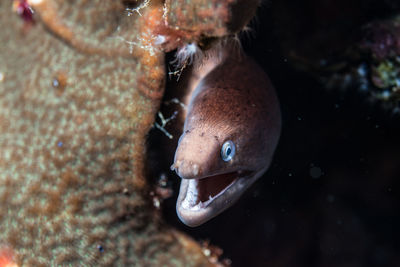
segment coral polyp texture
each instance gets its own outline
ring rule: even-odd
[[[153,207],[144,173],[145,137],[151,127],[163,93],[165,81],[163,48],[153,45],[158,36],[152,30],[165,25],[165,4],[161,1],[28,1],[36,23],[27,29],[24,20],[12,10],[13,1],[0,1],[0,10],[0,119],[0,245],[12,250],[17,266],[207,266],[211,264],[195,241],[163,224],[157,209]],[[196,5],[216,1],[193,1]]]

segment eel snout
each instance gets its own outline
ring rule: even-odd
[[[204,135],[203,136],[193,133],[185,133],[180,139],[177,151],[176,152],[174,162],[170,169],[173,170],[183,179],[192,179],[201,177],[212,168],[213,161],[209,160],[218,156],[218,152],[219,144],[213,137]],[[198,139],[197,138],[202,140],[197,141],[193,139]],[[206,146],[203,144],[207,144]]]

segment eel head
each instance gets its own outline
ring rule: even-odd
[[[269,164],[264,161],[261,168],[259,162],[249,162],[251,158],[246,157],[249,147],[243,143],[244,139],[234,135],[230,135],[229,139],[225,136],[219,136],[211,134],[207,134],[200,129],[194,129],[190,130],[186,130],[179,140],[179,144],[175,155],[174,164],[170,167],[182,178],[179,195],[176,206],[177,213],[182,222],[189,226],[194,227],[204,223],[217,215],[232,205],[258,177],[262,175],[267,168]]]

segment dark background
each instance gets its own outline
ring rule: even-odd
[[[186,227],[178,219],[175,212],[175,203],[178,192],[179,178],[167,169],[172,160],[159,168],[166,172],[174,189],[174,196],[163,203],[163,213],[167,222],[184,231],[198,240],[207,240],[225,250],[223,256],[232,260],[232,266],[400,266],[400,199],[399,195],[400,183],[400,115],[394,114],[356,88],[327,90],[311,70],[299,70],[297,63],[287,56],[290,47],[300,50],[307,46],[307,56],[316,58],[325,52],[330,56],[337,54],[338,47],[344,47],[358,35],[346,36],[360,28],[366,22],[393,14],[395,5],[389,1],[383,6],[374,1],[326,1],[319,1],[328,8],[316,7],[318,1],[282,1],[278,4],[268,3],[261,7],[257,17],[251,24],[254,31],[254,37],[242,36],[244,50],[256,59],[269,75],[275,86],[280,100],[283,118],[282,135],[271,166],[267,173],[252,186],[239,202],[219,216],[197,228]],[[327,37],[325,43],[318,38],[319,48],[314,50],[317,55],[311,55],[313,43],[307,44],[306,37],[320,31],[326,33],[326,28],[333,29],[334,34]],[[152,131],[149,141],[152,147],[160,147],[168,139],[157,131]],[[280,12],[285,12],[285,7],[299,21],[293,29],[293,34],[285,32],[290,24]],[[309,35],[306,28],[299,29],[298,25],[311,25]],[[331,8],[335,2],[342,4],[335,10]],[[318,18],[328,19],[319,25]],[[330,43],[334,39],[336,43],[345,42],[339,45]],[[300,31],[306,32],[301,38]],[[341,25],[335,26],[339,20]]]

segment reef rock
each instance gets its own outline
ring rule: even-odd
[[[158,38],[153,29],[172,26],[166,22],[166,8],[171,2],[153,1],[43,1],[26,1],[33,10],[33,23],[11,12],[13,3],[9,1],[0,1],[0,12],[0,122],[0,250],[12,251],[14,262],[19,266],[189,266],[205,266],[212,265],[195,241],[163,224],[158,211],[153,205],[149,194],[150,188],[144,176],[145,136],[151,127],[164,90],[165,76],[163,49],[153,45]],[[226,9],[233,1],[192,1],[198,5],[212,3],[229,15]],[[228,16],[219,24],[222,29],[232,21]],[[197,39],[205,32],[201,30],[191,37]],[[220,30],[221,35],[229,34],[231,30]],[[213,25],[218,18],[213,16]]]

